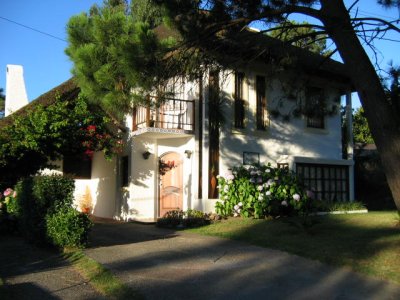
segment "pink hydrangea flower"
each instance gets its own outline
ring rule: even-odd
[[[4,192],[3,195],[6,197],[10,196],[13,191],[11,188],[7,188]]]

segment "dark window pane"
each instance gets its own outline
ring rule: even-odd
[[[317,199],[329,201],[345,201],[349,200],[348,186],[349,186],[348,170],[347,166],[330,165],[297,163],[296,166],[296,172],[300,179],[302,180],[306,187],[314,191]]]
[[[308,88],[306,92],[306,105],[307,123],[307,127],[313,128],[317,128],[321,129],[325,128],[324,107],[324,96],[321,89],[317,88]]]
[[[265,130],[266,128],[266,115],[265,117],[266,111],[266,88],[265,77],[263,76],[257,76],[256,79],[256,121],[257,129],[260,130]]]
[[[129,185],[129,157],[127,156],[123,156],[121,159],[121,184],[124,188],[125,187]]]
[[[235,75],[235,91],[234,98],[235,96],[234,115],[235,127],[238,128],[244,128],[245,114],[245,104],[243,98],[244,73],[236,72]]]
[[[92,162],[90,158],[85,156],[86,155],[75,155],[73,156],[65,156],[63,160],[63,173],[71,176],[76,179],[90,179],[91,177],[91,168]]]

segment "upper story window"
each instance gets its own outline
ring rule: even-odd
[[[256,125],[258,130],[265,130],[267,126],[268,114],[267,116],[266,86],[265,77],[263,76],[257,76],[256,79]]]
[[[243,89],[244,85],[244,73],[240,72],[236,72],[235,75],[235,81],[234,102],[234,126],[237,128],[244,128],[245,126],[245,105]]]
[[[307,127],[310,128],[325,129],[324,102],[324,95],[322,89],[313,87],[310,88],[307,88],[306,95],[306,105],[307,123]]]

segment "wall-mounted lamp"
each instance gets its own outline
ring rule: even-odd
[[[187,158],[190,159],[191,155],[192,155],[192,151],[190,150],[185,150],[184,153],[185,153]]]
[[[148,151],[146,151],[142,153],[143,158],[146,160],[148,159],[151,153]]]

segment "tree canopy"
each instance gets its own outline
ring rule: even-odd
[[[327,49],[326,39],[328,39],[326,34],[317,35],[316,31],[310,23],[304,22],[300,23],[295,21],[289,20],[291,21],[284,21],[271,29],[268,33],[270,36],[281,40],[290,43],[290,44],[301,48],[306,49],[312,52],[323,55],[328,55],[332,52]]]
[[[165,68],[161,58],[165,53],[164,49],[175,41],[170,38],[159,40],[152,29],[161,23],[161,16],[160,9],[149,1],[142,0],[132,2],[131,6],[124,1],[104,1],[104,6],[93,6],[89,14],[85,13],[72,17],[68,23],[67,28],[69,44],[66,53],[74,63],[73,72],[84,95],[90,100],[95,102],[114,115],[121,118],[125,113],[130,112],[134,105],[145,100],[144,96],[157,85],[156,81]]]

